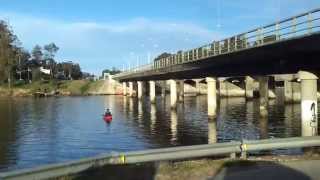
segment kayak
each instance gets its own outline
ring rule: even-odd
[[[103,118],[105,122],[110,123],[112,120],[112,115],[104,115]]]

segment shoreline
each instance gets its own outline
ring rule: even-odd
[[[103,80],[98,81],[80,80],[73,80],[69,81],[39,81],[28,84],[17,86],[15,86],[10,89],[5,85],[0,86],[0,97],[54,97],[77,96],[92,96],[113,95],[120,95],[122,94],[116,91],[112,92],[108,92],[108,88],[110,88],[109,84]]]

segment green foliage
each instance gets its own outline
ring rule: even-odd
[[[23,80],[18,80],[14,82],[14,86],[17,87],[25,85],[25,81]]]
[[[58,45],[57,47],[55,43],[51,43],[49,44],[44,46],[45,54],[45,59],[54,59],[55,54],[56,54],[59,49]]]
[[[42,49],[42,47],[38,45],[36,45],[33,49],[31,53],[33,58],[38,61],[41,61],[42,59],[43,54]]]
[[[102,71],[102,75],[103,77],[104,73],[109,73],[111,75],[117,74],[121,72],[121,71],[117,69],[114,67],[112,67],[111,71],[110,69],[106,69]]]
[[[8,24],[4,21],[0,21],[0,85],[6,83],[11,87],[11,84],[20,84],[20,82],[15,83],[15,79],[23,79],[26,81],[32,78],[33,81],[37,81],[43,79],[47,80],[57,78],[61,73],[63,77],[62,79],[82,79],[82,74],[80,66],[81,65],[70,62],[57,64],[54,58],[59,49],[59,47],[53,42],[43,46],[43,48],[39,45],[35,45],[31,52],[31,54],[26,50],[21,47],[21,43],[13,32]],[[51,73],[49,76],[39,71],[39,67],[43,67],[45,69],[50,69]],[[30,61],[30,56],[32,58]]]
[[[10,88],[13,77],[12,72],[14,67],[17,65],[17,61],[18,53],[21,49],[18,47],[20,43],[17,37],[13,32],[7,23],[3,21],[0,21],[0,82],[4,82],[4,81],[8,82]]]

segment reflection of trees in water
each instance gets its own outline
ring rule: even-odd
[[[0,125],[1,129],[0,134],[0,169],[6,168],[9,167],[9,164],[16,164],[18,143],[16,142],[17,140],[17,131],[19,131],[19,128],[17,128],[19,121],[20,114],[17,110],[16,104],[13,99],[7,98],[0,100],[0,116],[1,114]]]
[[[23,129],[23,133],[18,136],[20,136],[19,141],[20,146],[19,151],[19,155],[22,161],[26,160],[28,161],[34,157],[48,161],[49,160],[52,162],[56,161],[58,151],[57,150],[59,134],[59,129],[63,128],[63,124],[68,122],[62,122],[63,118],[59,120],[59,111],[62,110],[64,105],[65,105],[66,99],[48,98],[44,98],[36,99],[28,99],[28,103],[26,105],[26,109],[23,115],[22,121],[24,122],[18,129]],[[31,144],[25,142],[32,142]]]

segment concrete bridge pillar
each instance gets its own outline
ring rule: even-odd
[[[162,98],[165,98],[166,94],[166,88],[167,84],[165,79],[164,81],[160,82],[162,83],[161,88],[161,94]]]
[[[317,81],[318,77],[314,74],[310,72],[303,71],[299,71],[299,78],[301,81],[301,108],[302,130],[302,136],[315,136],[319,133],[318,132],[317,108]]]
[[[179,81],[178,96],[178,100],[179,102],[183,102],[184,100],[184,81],[182,80]]]
[[[228,95],[227,83],[225,81],[227,80],[224,78],[218,78],[218,86],[219,84],[218,88],[218,92],[220,97],[227,97]]]
[[[217,101],[216,92],[216,79],[211,77],[207,77],[206,79],[207,83],[207,90],[208,108],[208,114],[209,118],[215,118],[216,114]]]
[[[269,77],[267,76],[262,76],[258,78],[259,80],[259,86],[260,102],[260,116],[264,117],[268,115],[268,102],[269,94],[268,85],[268,81]]]
[[[249,76],[246,76],[245,79],[245,95],[247,100],[253,99],[254,82],[254,79]]]
[[[284,83],[284,89],[285,103],[291,103],[300,102],[301,96],[301,90],[300,83],[292,81],[285,80]]]
[[[170,97],[171,107],[172,109],[176,109],[177,105],[177,82],[174,80],[170,80]]]
[[[284,89],[285,103],[293,103],[293,89],[292,85],[293,87],[293,83],[294,82],[290,81],[285,80],[284,83]]]
[[[142,99],[143,95],[143,82],[139,81],[137,81],[138,91],[138,99]]]
[[[155,81],[149,81],[149,85],[150,89],[149,87],[150,97],[150,101],[153,105],[156,101],[156,97],[155,88]]]
[[[133,82],[129,82],[129,97],[133,97]]]
[[[201,93],[200,81],[198,80],[194,81],[196,82],[196,95],[200,95]]]
[[[123,88],[122,86],[123,90],[123,96],[126,96],[127,94],[127,84],[128,83],[124,82],[122,84]]]

